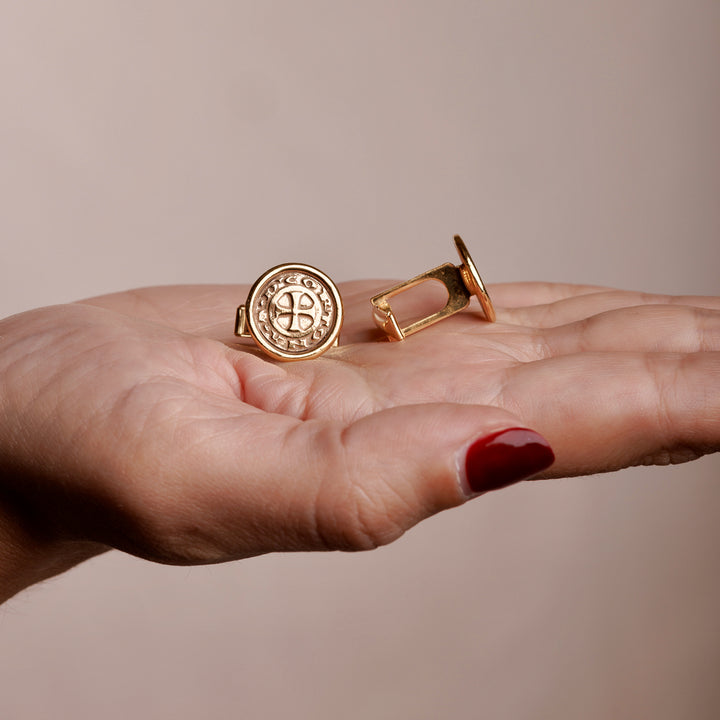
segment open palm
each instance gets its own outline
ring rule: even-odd
[[[512,427],[531,427],[549,440],[557,461],[542,477],[595,473],[641,463],[679,462],[719,449],[720,440],[720,298],[662,297],[590,287],[529,283],[490,287],[499,321],[489,324],[470,308],[399,343],[387,342],[372,324],[368,298],[388,285],[387,280],[341,283],[346,317],[339,346],[314,361],[274,363],[232,333],[233,310],[245,299],[247,288],[232,286],[193,286],[148,288],[25,313],[0,322],[0,377],[4,412],[0,427],[0,447],[7,492],[48,536],[91,541],[164,562],[215,562],[276,550],[369,548],[392,540],[426,516],[465,501],[459,459],[473,440]],[[430,300],[419,295],[413,301],[421,311]]]

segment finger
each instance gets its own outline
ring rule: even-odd
[[[636,464],[682,462],[720,449],[720,352],[703,352],[690,354],[628,353],[593,353],[555,358],[517,366],[509,372],[499,403],[530,422],[550,441],[556,453],[557,460],[551,471],[554,476],[577,475],[618,469]]]
[[[178,285],[171,286],[147,287],[85,299],[78,303],[102,307],[132,317],[162,324],[186,332],[214,338],[218,333],[226,335],[229,327],[231,337],[236,308],[246,300],[248,289],[247,285]]]
[[[540,330],[537,335],[544,356],[549,357],[585,352],[606,351],[631,351],[688,353],[720,350],[720,311],[686,306],[651,305],[631,307],[607,312],[562,326]]]
[[[388,543],[425,518],[437,512],[460,504],[473,494],[504,485],[544,469],[552,460],[552,454],[544,440],[528,430],[516,430],[519,420],[502,409],[445,404],[408,406],[382,411],[347,425],[318,421],[301,421],[262,413],[240,419],[233,431],[216,433],[204,444],[184,442],[171,471],[155,482],[140,504],[130,494],[123,500],[134,502],[137,528],[144,528],[131,545],[126,532],[119,539],[130,552],[165,562],[180,563],[214,562],[279,550],[364,550]]]
[[[536,327],[553,327],[579,321],[600,313],[623,308],[651,305],[677,305],[720,310],[720,297],[687,295],[679,296],[652,294],[615,290],[585,293],[536,306],[510,308],[498,313],[498,318],[511,323]]]
[[[573,297],[609,291],[607,287],[592,285],[532,281],[530,282],[513,282],[492,284],[488,286],[489,293],[494,303],[500,307],[512,308],[551,304]]]

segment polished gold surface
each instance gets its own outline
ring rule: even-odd
[[[343,322],[343,305],[338,289],[324,273],[310,266],[298,264],[287,264],[272,268],[262,275],[251,288],[246,303],[237,308],[235,334],[242,337],[251,337],[262,350],[275,359],[289,361],[316,358],[332,346],[338,345],[338,336]]]
[[[492,302],[474,263],[461,237],[455,234],[454,241],[462,263],[458,266],[447,263],[390,288],[372,298],[373,316],[376,323],[388,336],[392,340],[400,340],[466,308],[473,294],[477,297],[483,309],[486,319],[491,322],[495,321],[495,312]],[[448,302],[439,311],[401,327],[390,305],[390,298],[428,280],[438,280],[444,285],[448,293]]]
[[[456,247],[462,262],[459,268],[465,286],[470,292],[476,296],[482,307],[487,320],[490,322],[494,322],[496,318],[494,307],[480,275],[471,257],[463,240],[459,235],[455,235],[454,240]]]

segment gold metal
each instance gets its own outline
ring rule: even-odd
[[[343,319],[343,307],[339,291],[333,282],[322,272],[311,266],[299,264],[283,264],[268,270],[252,286],[245,304],[238,307],[236,316],[235,335],[243,337],[251,337],[263,351],[275,359],[288,361],[308,359],[318,357],[331,347],[336,346]]]
[[[397,285],[371,298],[375,323],[393,340],[400,340],[466,308],[473,294],[478,298],[487,321],[494,322],[496,317],[492,302],[475,265],[460,235],[454,235],[454,241],[462,263],[458,266],[447,263]],[[423,282],[432,279],[440,281],[445,287],[449,296],[446,305],[437,312],[401,327],[389,303],[390,298]]]

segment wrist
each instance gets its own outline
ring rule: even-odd
[[[106,546],[91,542],[64,540],[48,537],[29,520],[26,514],[17,508],[15,503],[4,497],[0,486],[0,605],[25,588],[57,575],[86,560],[107,550]]]

